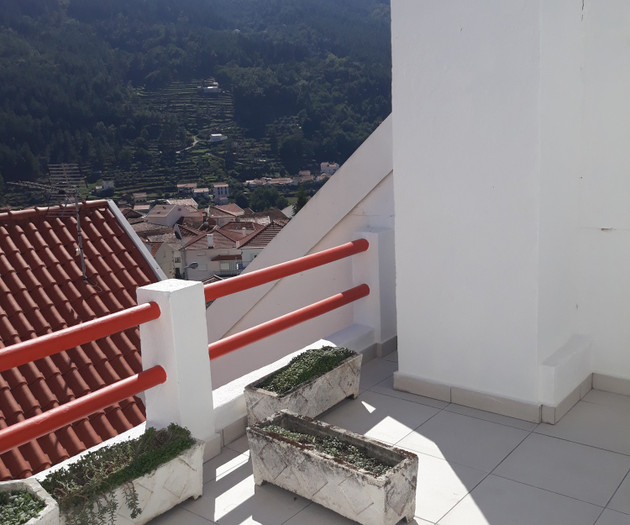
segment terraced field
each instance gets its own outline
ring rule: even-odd
[[[201,187],[226,180],[228,176],[241,180],[259,177],[267,173],[282,172],[282,167],[272,154],[269,140],[253,139],[245,136],[244,131],[234,122],[234,109],[231,94],[226,91],[209,95],[200,93],[197,88],[199,82],[175,82],[166,88],[155,91],[138,91],[137,100],[143,109],[161,115],[165,122],[177,122],[179,129],[185,130],[185,139],[171,141],[168,149],[161,150],[158,137],[148,141],[147,150],[150,154],[150,161],[138,162],[134,161],[128,169],[109,172],[115,178],[117,197],[138,191],[146,191],[152,198],[165,198],[175,193],[177,182],[197,182]],[[210,142],[210,136],[217,133],[227,136],[227,140],[219,142]]]

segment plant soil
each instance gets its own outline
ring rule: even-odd
[[[386,472],[392,467],[372,457],[359,448],[335,437],[323,437],[292,431],[277,425],[268,425],[263,428],[293,442],[299,443],[304,446],[317,450],[344,461],[356,467],[361,468],[378,477]]]
[[[354,354],[348,348],[326,346],[321,348],[313,349],[308,350],[293,358],[288,365],[255,386],[281,395],[286,393],[301,384],[312,379],[320,376],[333,369],[346,359]]]

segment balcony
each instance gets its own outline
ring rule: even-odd
[[[323,416],[323,420],[418,453],[420,463],[415,523],[466,524],[630,524],[630,443],[630,399],[622,395],[623,386],[598,374],[589,374],[561,404],[550,405],[516,402],[482,393],[467,396],[454,384],[445,396],[439,388],[431,398],[411,393],[418,385],[406,385],[397,358],[421,353],[407,345],[396,345],[401,318],[396,313],[393,229],[391,122],[386,121],[254,262],[245,274],[363,237],[371,246],[365,252],[213,301],[206,311],[201,285],[185,284],[184,289],[198,294],[184,297],[170,312],[185,324],[167,341],[152,329],[141,331],[144,369],[170,362],[173,356],[186,356],[194,343],[204,349],[267,320],[365,282],[370,288],[369,296],[213,360],[205,378],[210,388],[199,388],[198,374],[204,367],[189,361],[188,371],[168,372],[166,383],[145,392],[148,423],[164,424],[178,418],[182,407],[198,405],[186,414],[195,434],[208,441],[203,498],[187,502],[152,522],[159,524],[258,523],[265,524],[350,523],[317,505],[270,485],[254,486],[245,437],[245,410],[242,387],[265,373],[272,364],[289,360],[293,353],[312,344],[331,343],[350,347],[364,354],[360,398],[346,401]],[[190,386],[187,394],[194,403],[172,407],[172,388],[179,383]],[[506,407],[523,418],[507,417]],[[152,300],[141,291],[140,303]],[[143,424],[130,433],[142,431]]]
[[[347,400],[321,417],[325,420],[414,452],[420,457],[415,524],[451,525],[526,525],[539,524],[568,525],[618,525],[630,523],[630,480],[627,476],[630,466],[630,398],[593,389],[556,425],[538,424],[394,390],[392,373],[398,369],[394,353],[367,362],[362,369],[360,397],[355,400]],[[259,523],[263,525],[351,525],[350,521],[302,498],[269,484],[255,487],[245,436],[225,445],[220,455],[207,462],[204,467],[204,494],[199,500],[187,502],[152,522],[158,525],[191,525]]]

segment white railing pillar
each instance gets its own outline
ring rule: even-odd
[[[145,394],[147,425],[162,428],[171,423],[176,423],[189,429],[195,438],[206,441],[205,460],[218,455],[221,447],[221,437],[216,432],[213,409],[213,402],[203,286],[200,282],[169,279],[139,288],[137,292],[139,304],[152,301],[160,306],[161,316],[156,320],[140,325],[141,348],[143,368],[147,369],[159,364],[166,370],[167,378],[165,383],[149,390]]]
[[[354,323],[369,326],[373,328],[376,341],[376,352],[378,356],[383,356],[395,350],[397,342],[395,284],[395,260],[394,229],[374,229],[374,230],[356,233],[356,238],[365,238],[369,243],[369,249],[365,252],[354,255],[352,259],[353,279],[355,283],[367,283],[370,288],[370,294],[356,303],[354,307]]]

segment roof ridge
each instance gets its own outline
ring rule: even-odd
[[[19,210],[10,210],[0,213],[0,220],[8,218],[15,219],[27,219],[36,216],[44,215],[50,211],[63,210],[74,207],[74,204],[68,204],[64,205],[60,204],[59,205],[44,207],[36,207]],[[87,208],[89,209],[94,208],[108,206],[108,201],[104,199],[99,200],[89,201],[83,201],[79,203],[79,209]]]

